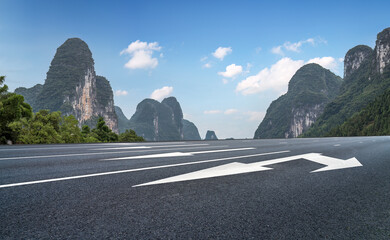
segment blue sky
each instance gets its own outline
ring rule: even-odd
[[[0,0],[0,75],[7,75],[6,84],[13,90],[20,86],[31,87],[38,83],[43,83],[55,51],[67,38],[80,37],[90,46],[95,62],[95,72],[109,79],[115,95],[115,104],[121,107],[129,119],[135,111],[137,104],[145,98],[152,97],[159,99],[165,96],[175,96],[181,104],[185,117],[196,124],[203,138],[207,130],[215,130],[218,138],[252,138],[270,103],[286,91],[289,79],[299,67],[309,62],[316,62],[343,77],[343,57],[349,49],[359,44],[365,44],[374,48],[377,33],[390,26],[390,1],[191,1],[37,1]]]

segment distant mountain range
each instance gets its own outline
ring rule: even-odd
[[[190,121],[183,119],[183,115],[181,107],[175,97],[170,97],[164,99],[161,103],[152,99],[145,99],[137,105],[136,111],[129,121],[118,106],[116,109],[119,121],[120,131],[128,128],[132,129],[140,136],[144,137],[145,140],[150,141],[159,141],[182,140],[201,140],[197,127]]]
[[[377,135],[390,134],[390,129],[388,121],[390,112],[388,102],[390,87],[390,28],[386,28],[377,35],[376,45],[374,49],[364,45],[358,45],[347,52],[344,59],[344,78],[342,79],[331,72],[316,64],[309,64],[304,66],[297,71],[289,82],[288,92],[272,102],[267,111],[266,115],[254,134],[254,138],[281,138],[335,136],[366,135]],[[30,88],[19,87],[14,92],[24,96],[26,102],[30,104],[35,112],[41,109],[48,109],[52,111],[60,111],[66,115],[74,115],[79,122],[80,126],[84,124],[94,127],[99,116],[103,117],[107,125],[116,132],[123,132],[127,129],[132,129],[149,141],[194,140],[201,140],[197,127],[193,123],[184,119],[181,107],[176,98],[172,97],[164,99],[161,103],[152,99],[145,99],[138,104],[136,111],[131,118],[127,119],[120,108],[114,106],[113,92],[109,82],[106,78],[96,75],[91,51],[86,43],[78,38],[69,38],[58,48],[52,61],[44,85],[38,84]],[[205,139],[218,139],[213,131],[208,131]]]
[[[390,90],[390,28],[386,28],[377,35],[376,45],[374,49],[364,45],[358,45],[347,52],[344,59],[344,80],[339,78],[329,71],[315,64],[308,64],[299,69],[290,81],[288,92],[273,102],[268,109],[265,117],[255,132],[254,138],[286,138],[302,136],[307,137],[338,136],[363,135],[382,135],[386,133],[386,124],[374,125],[380,122],[385,122],[390,111],[374,111],[375,107],[386,108],[377,101],[384,101],[388,95],[386,91]],[[358,118],[362,126],[354,132],[348,130]],[[373,115],[370,117],[364,117],[369,113]],[[373,125],[377,127],[369,127]]]
[[[106,78],[96,75],[91,51],[86,43],[78,38],[70,38],[63,43],[57,50],[55,55],[52,61],[44,85],[38,84],[31,88],[18,87],[14,92],[24,96],[26,102],[30,104],[35,113],[42,109],[47,109],[51,111],[60,111],[65,115],[74,115],[78,121],[80,126],[85,124],[91,127],[95,127],[98,117],[102,116],[109,128],[117,132],[125,132],[126,129],[133,129],[139,135],[150,141],[189,140],[200,140],[199,132],[195,124],[187,120],[183,119],[183,114],[180,105],[174,97],[166,98],[160,103],[151,99],[146,99],[137,106],[137,111],[130,120],[127,119],[120,108],[114,106],[113,92],[110,83]]]

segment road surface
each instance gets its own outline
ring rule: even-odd
[[[236,140],[214,141],[52,145],[0,146],[0,239],[227,239],[390,239],[390,136],[379,137],[328,138],[316,139]]]

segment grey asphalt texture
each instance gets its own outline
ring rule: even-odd
[[[0,239],[7,239],[390,239],[390,136],[378,137],[327,138],[309,139],[239,140],[180,142],[122,144],[23,145],[0,146],[0,185],[115,171],[247,155],[280,151],[289,151],[284,153],[156,169],[18,186],[0,187]],[[314,152],[344,160],[355,157],[364,165],[360,167],[313,173],[309,173],[324,166],[304,159],[269,165],[273,170],[155,185],[132,187],[136,185],[234,162],[250,163]],[[198,154],[191,156],[103,161],[110,158],[177,152],[192,152],[242,148],[253,148],[243,151],[232,151]],[[145,146],[151,148],[137,149],[125,149],[137,146]]]

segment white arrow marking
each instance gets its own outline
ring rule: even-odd
[[[312,172],[317,172],[347,168],[358,167],[363,165],[355,158],[351,158],[347,160],[343,160],[322,155],[318,153],[310,153],[308,154],[298,155],[289,157],[281,158],[265,161],[258,162],[247,164],[235,162],[223,165],[202,170],[180,175],[146,183],[133,186],[134,187],[144,186],[151,185],[175,182],[185,181],[208,178],[239,174],[246,173],[269,170],[272,170],[272,168],[268,168],[263,166],[286,162],[301,159],[305,159],[327,166],[313,171]]]
[[[176,157],[191,156],[198,154],[212,153],[223,152],[237,151],[252,150],[256,148],[254,148],[239,148],[235,149],[231,149],[213,150],[206,151],[190,152],[175,152],[167,153],[155,154],[147,155],[133,156],[127,157],[115,158],[100,160],[103,161],[124,160],[135,159],[154,158]]]
[[[39,180],[26,182],[15,183],[0,185],[0,188],[5,188],[19,186],[38,184],[45,183],[61,181],[79,179],[93,177],[118,174],[133,172],[144,171],[158,169],[176,167],[182,166],[199,164],[213,162],[221,161],[225,161],[235,159],[247,158],[268,155],[277,154],[289,152],[290,151],[280,151],[278,152],[274,152],[262,153],[250,155],[230,157],[215,159],[206,160],[193,162],[189,162],[174,164],[165,165],[148,167],[133,169],[122,170],[116,171],[97,173],[81,175],[67,177],[48,179]]]

